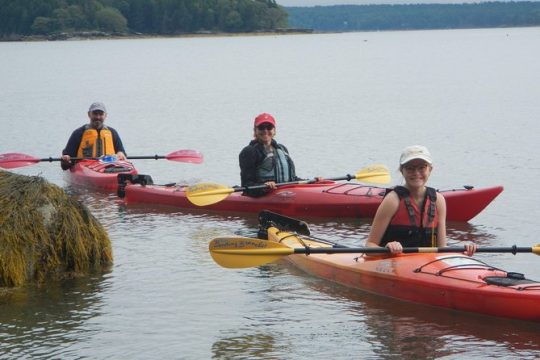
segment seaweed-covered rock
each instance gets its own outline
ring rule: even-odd
[[[29,281],[35,280],[40,282],[49,276],[60,278],[83,273],[110,265],[112,261],[112,251],[110,239],[102,226],[86,207],[66,194],[61,188],[48,182],[41,177],[20,175],[0,170],[0,287],[20,286]]]

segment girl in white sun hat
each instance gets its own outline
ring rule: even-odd
[[[433,188],[426,186],[433,167],[433,159],[428,149],[421,145],[413,145],[405,148],[400,156],[399,169],[405,181],[404,186],[397,186],[385,196],[376,213],[366,245],[373,247],[387,247],[393,255],[403,252],[403,247],[447,247],[446,228],[446,203],[444,197]],[[476,251],[476,244],[465,244],[465,253],[470,256]]]

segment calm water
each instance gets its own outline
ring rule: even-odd
[[[157,182],[180,181],[194,183],[207,180],[232,186],[239,183],[238,152],[250,140],[252,120],[259,112],[272,112],[278,121],[278,140],[289,147],[301,176],[341,176],[378,161],[395,170],[401,148],[416,142],[430,147],[436,162],[430,184],[438,188],[505,185],[505,192],[470,224],[449,224],[449,236],[456,241],[470,240],[486,246],[531,245],[540,242],[538,236],[540,163],[538,142],[540,103],[540,28],[514,29],[361,33],[317,35],[15,43],[0,43],[0,121],[3,129],[0,153],[20,152],[39,157],[58,156],[72,130],[86,122],[85,112],[91,101],[103,101],[109,108],[108,124],[120,130],[129,155],[166,154],[177,149],[194,148],[206,156],[202,165],[143,160],[135,162],[141,172],[151,174]],[[430,308],[369,295],[308,276],[282,263],[244,270],[223,269],[213,263],[207,251],[208,241],[218,236],[255,234],[257,217],[184,212],[150,206],[126,206],[114,196],[67,187],[57,164],[46,163],[16,170],[21,174],[41,175],[68,190],[86,204],[110,232],[116,261],[110,272],[46,286],[19,289],[0,300],[0,358],[113,358],[244,359],[358,358],[531,359],[540,357],[540,326]],[[360,246],[369,232],[369,222],[324,219],[310,222],[314,235]],[[492,254],[478,256],[487,262],[540,280],[540,259],[533,255]],[[395,172],[394,184],[401,181]]]

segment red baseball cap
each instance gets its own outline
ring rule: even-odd
[[[269,123],[273,125],[275,127],[276,125],[275,120],[273,116],[267,113],[262,113],[255,118],[254,125],[256,127],[264,123]]]

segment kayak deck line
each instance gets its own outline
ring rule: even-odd
[[[102,163],[96,162],[95,164],[91,164],[85,165],[87,168],[91,169],[96,172],[101,173],[120,173],[129,172],[135,169],[133,165],[128,162],[114,163]]]
[[[357,183],[338,183],[333,187],[323,190],[325,193],[338,195],[357,196],[371,197],[378,196],[384,196],[387,190],[388,189],[377,186],[368,185]],[[355,194],[354,191],[357,190],[361,190],[365,188],[369,189],[363,193]],[[372,189],[381,190],[377,194],[373,194]],[[343,187],[350,187],[350,189],[346,189],[342,190]],[[340,189],[342,191],[336,191]]]
[[[472,263],[466,263],[453,265],[439,270],[435,273],[423,271],[423,268],[434,262],[446,260],[453,258],[457,258],[464,259],[463,255],[459,256],[443,256],[421,266],[413,271],[413,272],[441,276],[455,279],[488,284],[510,287],[521,285],[529,284],[529,286],[521,287],[515,287],[515,289],[520,291],[531,287],[536,288],[540,286],[540,283],[533,280],[526,279],[523,273],[507,272],[502,269],[494,267],[480,260],[468,257],[465,257],[469,260],[475,261]],[[471,279],[464,279],[446,274],[448,272],[455,271],[458,270],[480,270],[504,272],[507,276],[485,276],[477,280]]]

